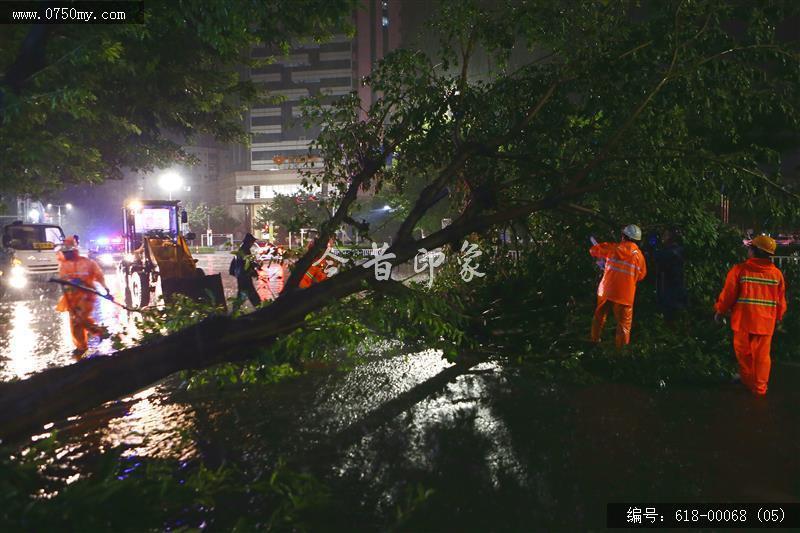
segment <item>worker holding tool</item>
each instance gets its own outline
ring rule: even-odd
[[[66,237],[61,247],[59,278],[67,283],[62,283],[63,293],[55,309],[60,312],[68,311],[72,337],[75,348],[73,355],[78,357],[84,354],[88,349],[88,334],[105,337],[109,334],[104,327],[96,325],[92,316],[96,299],[96,293],[90,290],[82,290],[78,287],[92,288],[95,282],[99,283],[108,293],[108,298],[112,299],[101,269],[97,263],[89,258],[80,256],[74,237]]]
[[[724,321],[724,315],[731,311],[731,328],[733,332],[733,345],[739,368],[740,381],[756,395],[766,395],[771,364],[770,353],[771,342],[776,323],[781,321],[787,309],[784,278],[781,271],[773,264],[771,258],[776,249],[776,241],[768,236],[762,235],[754,238],[749,245],[747,261],[733,266],[727,274],[725,284],[715,305],[715,320],[718,324]]]
[[[257,259],[252,253],[251,249],[256,240],[252,234],[247,233],[244,237],[240,248],[234,253],[234,257],[229,268],[229,274],[235,276],[237,281],[237,293],[238,297],[247,297],[254,307],[258,307],[261,303],[261,299],[257,292],[253,283],[253,278],[257,277],[260,265]]]
[[[603,277],[597,289],[597,305],[592,322],[591,335],[592,342],[598,343],[609,311],[613,311],[617,324],[615,342],[617,348],[629,344],[632,324],[633,306],[636,288],[636,284],[646,276],[646,263],[643,255],[637,244],[641,239],[641,229],[635,225],[628,225],[622,231],[622,237],[620,243],[603,242],[593,245],[589,251],[593,257],[605,260]]]

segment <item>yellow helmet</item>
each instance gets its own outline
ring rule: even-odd
[[[774,255],[776,250],[776,241],[772,238],[766,235],[760,235],[752,239],[751,246],[759,249],[771,255]]]

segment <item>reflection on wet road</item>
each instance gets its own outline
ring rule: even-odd
[[[32,374],[51,367],[68,365],[74,362],[71,353],[74,347],[70,335],[68,314],[54,311],[61,291],[45,283],[33,284],[22,294],[13,294],[9,291],[0,302],[0,382],[15,379],[24,379]],[[105,325],[111,333],[124,333],[123,340],[130,341],[136,334],[133,314],[99,297],[94,317],[96,323]],[[263,300],[273,299],[282,289],[284,273],[278,265],[272,265],[259,274],[256,287]],[[234,297],[236,292],[235,280],[225,272],[230,256],[223,255],[216,262],[204,257],[199,263],[208,275],[221,272],[226,298]],[[107,283],[117,301],[124,302],[124,288],[115,272],[109,271],[105,273]],[[89,354],[94,355],[104,355],[114,352],[110,339],[102,341],[94,337],[89,343]]]
[[[603,524],[607,501],[660,500],[716,501],[795,501],[799,496],[800,463],[795,453],[800,427],[786,423],[800,405],[800,394],[794,388],[800,368],[779,364],[769,398],[757,400],[733,384],[657,389],[606,383],[584,386],[565,386],[530,379],[498,364],[486,363],[429,388],[440,372],[454,368],[434,351],[411,354],[375,354],[349,372],[320,369],[270,387],[183,390],[176,377],[132,397],[110,403],[48,429],[58,430],[63,480],[91,474],[92,456],[119,445],[123,456],[142,461],[149,457],[198,460],[212,467],[228,463],[256,473],[272,467],[281,457],[306,456],[313,471],[324,476],[337,492],[363,499],[347,508],[354,513],[359,506],[389,517],[412,481],[433,490],[431,506],[448,509],[458,504],[460,525],[473,524],[475,530],[491,530],[498,519],[507,520],[508,530],[522,530],[532,522],[548,528],[583,530]],[[450,513],[433,514],[420,530],[453,530]],[[752,464],[739,460],[752,454],[760,459]],[[369,419],[383,411],[376,424]]]
[[[68,483],[93,473],[99,455],[115,447],[124,458],[139,462],[152,458],[201,461],[210,468],[229,463],[246,472],[267,472],[282,458],[303,457],[343,498],[352,497],[341,509],[358,514],[358,508],[392,517],[411,486],[430,489],[430,508],[457,509],[456,513],[432,513],[416,530],[496,530],[500,522],[508,529],[582,530],[602,528],[607,501],[797,501],[800,497],[800,461],[796,453],[800,427],[795,423],[800,405],[800,365],[776,361],[768,398],[753,398],[738,386],[721,383],[658,389],[615,383],[568,385],[526,375],[513,367],[487,363],[430,385],[454,366],[432,350],[409,355],[365,345],[365,360],[347,373],[324,367],[275,385],[184,390],[177,375],[139,393],[45,427],[39,440],[55,429],[58,438],[56,478]],[[49,366],[69,364],[71,347],[65,314],[55,313],[56,292],[0,303],[0,380],[24,377]],[[128,313],[102,300],[98,319],[113,328],[131,327]],[[261,292],[280,291],[281,274],[277,269]],[[223,273],[227,296],[236,290],[232,278]],[[92,347],[97,354],[111,351],[106,341]],[[122,293],[117,280],[109,275],[109,284],[116,293]]]

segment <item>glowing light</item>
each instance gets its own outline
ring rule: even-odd
[[[14,289],[24,289],[27,285],[27,279],[23,276],[17,276],[13,275],[9,278],[8,285]]]
[[[73,207],[71,203],[66,203],[65,206],[66,210],[71,210]]]
[[[119,244],[123,242],[122,237],[115,237],[111,239],[111,242],[114,244]]]
[[[133,253],[127,253],[125,254],[124,255],[124,261],[129,262],[133,262],[135,258]]]
[[[175,172],[169,171],[162,174],[159,178],[159,186],[166,191],[171,192],[179,190],[183,184],[183,180],[181,176]]]
[[[130,200],[128,204],[128,208],[132,210],[138,210],[142,208],[142,203],[138,200]]]
[[[49,202],[46,206],[46,207],[48,210],[52,208],[52,204],[50,203]]]
[[[32,209],[28,211],[28,216],[31,221],[35,223],[38,223],[40,219],[40,214],[38,210],[36,209]]]
[[[36,334],[31,326],[34,320],[34,316],[30,302],[16,302],[13,306],[13,311],[11,315],[11,328],[7,353],[9,358],[6,362],[6,373],[19,378],[23,378],[36,371],[40,366],[34,354],[36,345]]]
[[[19,263],[13,265],[10,271],[12,277],[24,277],[25,275],[25,270]]]
[[[100,254],[99,259],[100,263],[104,266],[113,266],[114,264],[114,259],[112,255],[110,254]]]
[[[110,241],[109,238],[105,237],[101,237],[97,239],[97,243],[100,245],[108,245]]]
[[[195,426],[195,414],[181,404],[164,402],[154,386],[123,401],[131,401],[131,406],[126,415],[111,419],[102,432],[102,444],[113,448],[124,447],[123,457],[134,457],[138,456],[172,458],[187,460],[196,456],[197,450],[194,444],[185,442],[181,436],[185,430]],[[145,438],[157,434],[158,438]]]

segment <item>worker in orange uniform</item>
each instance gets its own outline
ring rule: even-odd
[[[304,275],[299,284],[299,288],[307,288],[323,281],[328,277],[325,271],[326,263],[324,260],[325,252],[323,254],[316,258]],[[310,241],[306,250],[310,250],[316,241]],[[329,239],[328,247],[332,246]]]
[[[56,307],[59,312],[68,311],[72,337],[75,348],[72,355],[79,357],[88,350],[88,334],[104,337],[108,335],[106,329],[95,324],[92,315],[96,298],[95,294],[68,286],[64,286],[64,292]],[[59,277],[71,283],[93,288],[95,281],[105,288],[106,292],[110,292],[106,285],[102,270],[96,262],[86,257],[80,256],[74,237],[66,237],[60,251]]]
[[[646,276],[646,263],[642,253],[637,244],[643,234],[637,225],[628,225],[622,231],[622,240],[618,243],[605,242],[594,244],[590,250],[591,256],[604,260],[604,274],[597,291],[597,304],[592,323],[591,340],[598,344],[609,311],[613,311],[617,324],[615,342],[617,348],[629,344],[633,313],[633,306],[636,288],[636,284]]]
[[[741,382],[757,395],[766,395],[771,364],[770,353],[771,342],[776,322],[781,321],[787,309],[784,278],[780,270],[772,263],[771,257],[776,251],[776,240],[764,235],[753,238],[748,249],[748,261],[733,266],[727,275],[724,287],[715,305],[715,320],[720,323],[726,313],[731,312],[731,328],[733,332],[733,345],[738,363]]]

